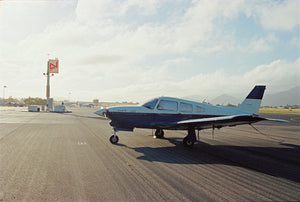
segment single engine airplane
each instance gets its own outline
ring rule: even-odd
[[[228,107],[216,106],[204,103],[196,102],[177,98],[167,97],[161,97],[153,99],[140,106],[123,106],[104,108],[97,111],[94,113],[101,116],[105,116],[111,120],[110,124],[113,128],[113,134],[110,138],[111,143],[115,144],[120,140],[116,134],[117,131],[129,131],[133,132],[134,128],[156,129],[155,134],[157,138],[164,138],[164,129],[171,130],[187,130],[188,132],[187,136],[183,139],[184,146],[191,147],[197,140],[195,131],[205,129],[212,128],[214,132],[215,128],[219,129],[226,126],[233,126],[245,124],[251,124],[260,121],[266,120],[270,121],[289,122],[284,120],[263,118],[257,115],[259,110],[265,89],[265,86],[255,86],[253,89],[241,104],[236,107]]]

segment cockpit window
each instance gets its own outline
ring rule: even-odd
[[[157,108],[159,110],[173,111],[177,111],[178,109],[178,103],[174,101],[165,100],[161,100]]]
[[[156,99],[151,100],[142,105],[142,106],[150,109],[154,109],[156,105],[156,104],[158,101],[157,97]]]

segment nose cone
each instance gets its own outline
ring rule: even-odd
[[[101,109],[95,112],[94,113],[101,116],[106,116],[106,114],[107,110],[104,108]]]

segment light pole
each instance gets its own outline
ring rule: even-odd
[[[7,88],[7,86],[3,86],[3,105],[5,101],[5,88]]]

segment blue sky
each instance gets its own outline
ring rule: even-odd
[[[104,101],[142,101],[160,95],[183,97],[191,95],[200,95],[208,100],[225,93],[230,94],[242,99],[257,84],[267,84],[267,93],[275,93],[299,85],[300,45],[300,0],[285,1],[207,0],[192,1],[182,0],[147,0],[143,1],[133,0],[122,1],[78,0],[34,1],[7,1],[0,1],[0,86],[8,86],[6,95],[16,97],[45,97],[46,80],[41,74],[46,71],[47,59],[56,57],[60,58],[60,73],[51,78],[51,94],[55,99],[89,100],[97,98]]]

